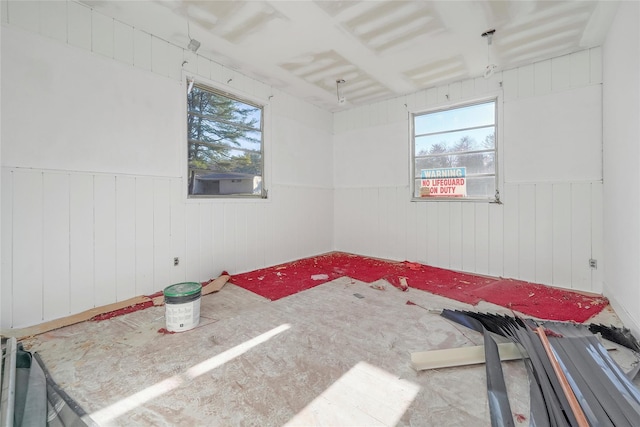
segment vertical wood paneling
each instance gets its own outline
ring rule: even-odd
[[[450,203],[446,202],[439,202],[437,205],[437,229],[438,241],[437,266],[444,268],[449,268],[451,264],[450,253],[451,246],[450,225]]]
[[[518,267],[519,277],[523,280],[532,282],[535,281],[536,263],[536,215],[535,186],[532,184],[519,185],[518,198],[518,252],[519,260]]]
[[[546,284],[553,284],[553,278],[553,186],[550,184],[544,184],[540,183],[536,184],[535,203],[535,250],[536,267],[535,278],[536,282]]]
[[[272,186],[269,195],[270,202],[265,205],[265,236],[266,240],[265,247],[266,247],[265,254],[265,265],[275,265],[277,257],[276,258],[275,249],[276,231],[274,230],[275,216],[275,210],[274,206],[276,202]],[[224,229],[220,228],[220,233],[218,233],[218,239],[224,239]],[[221,257],[221,263],[223,263],[226,270],[230,271],[229,267],[226,264],[224,257]],[[224,218],[224,210],[223,208],[219,210],[221,213],[220,218]],[[276,189],[275,195],[277,195],[277,191]]]
[[[210,79],[211,67],[211,62],[209,59],[199,55],[197,57],[196,71],[198,75],[204,78],[209,79]]]
[[[182,70],[192,75],[197,73],[197,55],[193,52],[185,48],[182,52],[183,57],[182,62]]]
[[[185,260],[185,269],[187,281],[199,281],[201,268],[200,249],[200,208],[199,203],[187,203],[185,209],[185,223],[186,227],[185,236],[186,245]]]
[[[183,199],[186,192],[182,179],[172,179],[170,186],[170,196],[171,200],[170,217],[170,229],[171,237],[170,241],[171,249],[171,258],[175,257],[179,257],[179,265],[171,267],[171,283],[177,283],[186,281],[186,242],[185,235],[186,231],[185,218],[185,203]]]
[[[483,204],[475,204],[474,215],[475,227],[474,225],[475,234],[474,238],[475,242],[474,253],[475,266],[473,271],[485,275],[489,275],[489,262],[490,252],[489,247],[490,237],[489,214],[489,204],[481,203]]]
[[[306,206],[307,212],[306,219],[299,216],[298,225],[302,239],[300,242],[300,252],[305,258],[314,254],[313,250],[314,246],[315,232],[314,228],[309,226],[311,223],[317,223],[315,220],[319,213],[321,208],[317,203],[321,201],[317,196],[317,189],[306,191],[301,188],[296,188],[296,194],[303,206]],[[249,216],[247,213],[247,221],[249,220]],[[245,241],[249,238],[247,234]]]
[[[519,277],[519,271],[520,261],[519,256],[520,242],[518,233],[520,230],[520,225],[518,208],[520,204],[518,186],[511,184],[506,184],[504,190],[504,275],[507,277]]]
[[[535,95],[544,95],[550,93],[552,88],[551,65],[551,61],[549,60],[534,63]]]
[[[1,325],[9,327],[12,326],[12,322],[13,304],[14,300],[12,287],[13,281],[13,222],[13,178],[14,172],[7,168],[1,168],[0,187],[1,191],[0,206],[1,211],[0,216],[1,231],[0,248],[1,257],[0,258],[0,292],[2,296],[0,299],[0,319]]]
[[[461,229],[462,233],[461,270],[466,271],[476,271],[476,261],[475,257],[476,253],[476,229],[475,213],[476,203],[465,203],[461,205],[462,213],[461,222],[462,226]]]
[[[210,65],[210,78],[215,82],[221,83],[225,81],[224,79],[223,72],[223,66],[220,64],[216,62],[212,61]],[[280,94],[283,95],[285,94]]]
[[[407,206],[405,213],[405,218],[403,222],[406,226],[404,228],[406,238],[405,253],[404,259],[412,261],[416,261],[418,256],[418,246],[417,242],[418,234],[418,224],[416,215],[417,213],[417,207],[418,203],[413,203],[404,201]],[[401,199],[399,203],[403,203]]]
[[[513,184],[506,184],[504,190],[504,215],[503,219],[504,223],[504,276],[516,278],[520,277],[518,268],[519,266],[519,209],[519,195],[518,186]]]
[[[380,188],[379,192],[378,209],[380,231],[379,235],[380,239],[377,246],[377,255],[383,258],[393,259],[395,246],[392,242],[400,237],[394,234],[395,229],[394,224],[398,219],[395,214],[396,207],[393,202],[395,201],[395,188]]]
[[[467,79],[463,81],[462,80],[461,90],[461,94],[462,98],[467,99],[471,98],[474,96],[475,90],[475,83],[474,79]]]
[[[135,210],[136,206],[135,179],[130,177],[118,176],[116,179],[116,272],[116,290],[117,300],[120,301],[136,296],[136,286],[135,282],[136,268],[136,252],[135,231],[136,223]]]
[[[335,229],[335,245],[348,252],[353,252],[358,250],[357,245],[358,239],[356,238],[357,234],[356,223],[358,216],[354,211],[355,205],[351,201],[355,199],[360,193],[352,191],[348,189],[338,189],[335,193],[335,214],[336,218]]]
[[[67,42],[71,45],[82,48],[87,50],[91,50],[92,41],[91,37],[92,33],[91,26],[91,9],[76,2],[67,2]]]
[[[252,268],[247,259],[248,252],[247,247],[247,222],[249,219],[247,215],[247,208],[248,204],[244,203],[234,205],[235,212],[233,220],[236,224],[236,232],[235,236],[236,246],[235,256],[236,262],[236,271],[248,271]],[[298,243],[305,238],[301,236],[298,236]],[[302,231],[301,227],[296,229]]]
[[[168,77],[176,81],[180,81],[182,77],[182,69],[183,51],[185,50],[172,44],[169,44],[167,52],[169,70],[168,68]]]
[[[43,256],[42,252],[43,242],[43,196],[42,173],[14,171],[13,176],[13,300],[13,327],[20,327],[37,323],[43,320]]]
[[[170,51],[170,44],[159,38],[151,36],[151,68],[153,72],[161,75],[167,77],[169,76],[171,67],[169,49]]]
[[[603,223],[604,225],[603,214],[603,187],[601,182],[598,183],[593,183],[591,187],[591,211],[592,215],[591,222],[591,257],[598,262],[597,269],[591,270],[591,291],[598,293],[603,293],[603,276],[604,246]]]
[[[415,261],[418,262],[428,264],[428,227],[429,219],[427,213],[427,203],[416,203],[412,203],[416,206],[415,213],[416,221],[414,230],[416,234],[416,256]]]
[[[427,231],[425,238],[427,246],[427,250],[426,263],[434,266],[438,266],[440,261],[439,252],[440,247],[439,240],[440,239],[439,232],[439,207],[440,203],[426,203],[427,207],[426,211]]]
[[[154,228],[154,213],[153,209],[154,205],[153,197],[154,193],[154,184],[152,178],[144,177],[137,177],[135,180],[135,248],[136,272],[135,277],[136,291],[136,295],[148,295],[154,292],[153,284],[154,282],[154,246],[153,242]]]
[[[558,57],[551,59],[552,81],[552,90],[557,91],[567,89],[571,87],[571,72],[572,66],[571,55],[566,55],[564,56]]]
[[[571,209],[571,189],[570,184],[553,184],[553,285],[560,287],[571,288],[571,282],[572,248],[571,235],[572,226],[571,223],[572,214]]]
[[[523,98],[533,96],[535,91],[535,70],[533,64],[524,66],[517,69],[518,75],[517,74],[518,80],[517,84],[518,86],[518,98]]]
[[[590,78],[592,84],[597,84],[602,83],[602,47],[598,47],[590,49]]]
[[[171,180],[167,179],[157,178],[153,180],[153,252],[154,256],[153,265],[154,276],[153,285],[153,290],[157,292],[172,284],[171,277],[171,270],[173,267],[173,257],[171,251]]]
[[[66,43],[67,41],[67,2],[49,1],[41,1],[39,4],[40,30],[41,35]]]
[[[94,307],[94,298],[95,292],[94,285],[94,212],[93,175],[71,174],[69,180],[69,199],[70,245],[69,249],[70,257],[69,284],[71,312],[79,312]]]
[[[91,17],[92,19],[92,51],[105,56],[112,59],[114,55],[114,22],[113,18],[108,17],[99,13],[92,9]]]
[[[487,90],[487,81],[488,80],[483,77],[478,77],[474,79],[474,81],[475,95],[478,96],[486,94]]]
[[[225,249],[224,252],[224,263],[227,267],[229,272],[232,274],[240,272],[237,268],[236,257],[236,242],[235,237],[236,233],[235,210],[235,206],[232,204],[225,204],[224,207],[223,222],[224,226],[223,231]],[[283,237],[281,225],[284,221],[281,211],[277,213],[274,223],[274,230],[275,236]],[[283,253],[282,243],[275,243],[274,248],[277,262],[281,262],[284,256]]]
[[[132,27],[118,21],[114,21],[114,25],[113,58],[127,64],[134,65],[134,31]]]
[[[230,271],[230,267],[226,265],[225,255],[224,234],[225,223],[224,225],[224,206],[220,203],[214,203],[212,206],[212,240],[213,244],[212,249],[213,250],[212,257],[217,270],[218,271],[227,270],[225,271]],[[269,224],[266,219],[268,208],[264,213],[265,218],[264,219],[266,224]],[[270,230],[270,226],[265,225],[266,231]]]
[[[10,24],[14,25],[33,32],[39,32],[39,2],[33,1],[9,1],[8,10],[9,20]]]
[[[95,306],[101,306],[113,303],[117,301],[116,284],[116,273],[117,269],[116,260],[116,180],[115,176],[97,175],[94,178],[94,187],[95,245],[94,249],[95,259],[94,279],[95,283]]]
[[[490,204],[489,209],[489,275],[497,277],[504,276],[504,205]]]
[[[133,62],[136,67],[150,71],[152,68],[152,60],[151,35],[138,29],[134,29],[133,38]]]
[[[461,82],[455,82],[450,84],[449,85],[449,100],[453,102],[456,102],[460,100],[462,95],[462,86]]]
[[[199,280],[202,281],[212,278],[213,264],[213,242],[212,238],[213,234],[212,207],[210,203],[209,203],[199,205],[200,242],[200,251],[199,256],[201,260],[200,265]]]
[[[584,51],[577,52],[570,55],[571,65],[571,85],[574,87],[578,87],[588,85],[590,82],[590,50],[582,50]]]
[[[579,183],[572,185],[571,192],[571,239],[572,249],[571,254],[572,288],[587,291],[591,291],[591,269],[589,266],[589,260],[591,257],[591,226],[592,222],[591,213],[591,183]]]
[[[518,69],[506,70],[508,71],[503,72],[503,98],[505,102],[513,100],[518,98],[518,91],[519,87],[518,80]]]
[[[247,222],[247,258],[246,263],[249,269],[254,268],[254,269],[263,267],[264,263],[262,254],[264,250],[264,225],[263,204],[257,203],[252,206],[248,213]],[[214,265],[213,271],[217,274],[219,270],[214,259],[213,267]],[[312,223],[320,225],[320,221],[315,221]]]
[[[43,316],[45,320],[58,318],[70,314],[70,277],[69,273],[70,257],[70,183],[68,174],[46,173],[43,176],[43,236]]]
[[[372,234],[368,226],[375,218],[366,212],[367,206],[371,206],[375,200],[372,199],[373,192],[360,189],[354,189],[349,192],[352,196],[352,208],[351,215],[345,215],[352,217],[353,225],[353,229],[350,231],[355,241],[352,245],[354,253],[364,254],[369,253],[372,239]],[[336,215],[335,221],[340,220]],[[335,238],[338,238],[337,231]],[[341,216],[345,216],[344,212]]]
[[[390,189],[389,208],[388,212],[389,238],[387,243],[390,250],[390,258],[396,260],[403,260],[407,259],[406,254],[406,219],[408,204],[409,204],[407,194],[409,193],[408,189],[401,187],[395,187]]]
[[[450,241],[449,252],[449,268],[458,271],[462,269],[462,250],[463,246],[462,241],[463,237],[462,230],[463,232],[462,215],[462,203],[453,202],[449,204],[449,237]]]
[[[362,196],[361,200],[362,204],[362,208],[361,212],[368,212],[369,214],[360,217],[362,229],[361,237],[363,240],[367,253],[374,255],[378,253],[377,250],[379,230],[378,199],[378,188],[367,188],[362,190]]]

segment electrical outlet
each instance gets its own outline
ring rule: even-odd
[[[179,264],[179,257],[174,257],[173,261],[174,265],[174,266],[178,266]]]
[[[589,264],[590,268],[595,269],[597,269],[597,260],[595,259],[589,259]]]

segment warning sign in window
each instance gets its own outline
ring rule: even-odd
[[[466,167],[458,168],[421,169],[421,180],[420,197],[466,197]]]

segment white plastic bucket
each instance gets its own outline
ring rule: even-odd
[[[166,329],[171,332],[179,332],[189,330],[199,325],[200,315],[201,291],[202,287],[200,283],[192,282],[185,282],[172,285],[164,289],[165,311]]]

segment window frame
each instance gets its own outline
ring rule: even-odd
[[[184,121],[183,141],[181,162],[183,162],[184,180],[182,187],[186,200],[198,202],[221,200],[230,201],[249,201],[266,200],[268,196],[268,190],[266,185],[268,173],[268,164],[266,160],[270,128],[270,106],[268,100],[258,98],[235,89],[231,89],[220,84],[195,76],[184,74],[182,81],[185,85],[182,100],[182,105]],[[189,116],[188,97],[189,88],[191,84],[200,88],[224,97],[261,109],[261,120],[260,124],[261,140],[260,148],[261,162],[261,184],[262,190],[260,194],[190,194],[189,183],[190,175],[189,160],[189,133],[188,120]]]
[[[491,94],[484,97],[464,100],[459,102],[443,105],[429,109],[423,109],[409,112],[409,123],[410,167],[409,186],[411,193],[411,202],[453,202],[480,202],[501,204],[500,192],[501,184],[500,175],[502,155],[501,157],[500,129],[502,125],[501,114],[501,98],[500,94]],[[415,117],[430,114],[458,109],[487,103],[494,102],[494,147],[493,151],[494,155],[494,172],[495,194],[485,197],[453,197],[439,196],[424,197],[416,196],[416,148]]]

